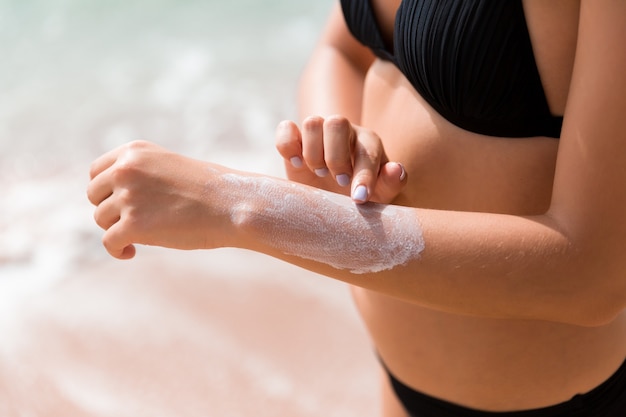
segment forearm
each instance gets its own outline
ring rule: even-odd
[[[315,188],[271,178],[232,174],[223,174],[224,187],[237,192],[232,194],[231,217],[235,228],[249,237],[246,248],[265,252],[278,257],[286,255],[313,261],[323,268],[327,267],[353,275],[365,275],[393,269],[419,257],[424,247],[419,224],[413,213],[405,208],[387,205],[355,205],[347,197]]]
[[[279,180],[228,173],[223,178],[226,188],[234,191],[231,218],[240,238],[235,246],[260,252],[340,280],[432,308],[455,313],[493,317],[539,319],[587,324],[594,324],[605,319],[605,299],[594,296],[593,291],[598,291],[598,281],[592,282],[576,246],[555,226],[548,216],[525,217],[491,214],[425,210],[404,207],[370,204],[357,207],[348,198],[316,189]]]
[[[154,245],[182,249],[233,247],[256,251],[349,283],[435,309],[461,314],[550,320],[592,325],[608,321],[623,308],[623,274],[626,267],[619,243],[621,232],[613,236],[604,228],[575,227],[574,215],[558,205],[551,213],[532,217],[479,213],[429,210],[378,204],[355,205],[349,198],[295,182],[234,171],[221,166],[183,157],[146,142],[134,142],[115,149],[94,161],[90,170],[89,199],[97,207],[94,216],[98,225],[104,229],[103,244],[113,257],[130,260],[135,254],[134,244]]]

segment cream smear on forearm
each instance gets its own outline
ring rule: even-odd
[[[388,270],[417,258],[425,248],[421,228],[413,211],[403,207],[377,204],[356,205],[347,197],[317,189],[305,188],[297,184],[264,177],[250,177],[234,174],[222,174],[222,178],[232,194],[231,217],[234,223],[248,227],[258,233],[262,242],[279,250],[285,254],[324,263],[337,269],[346,270],[356,274],[370,273]]]

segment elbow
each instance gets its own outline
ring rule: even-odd
[[[591,295],[587,295],[587,303],[586,308],[582,308],[578,316],[579,325],[587,327],[601,327],[609,324],[614,321],[617,317],[621,315],[626,307],[626,288],[603,289],[599,288]]]
[[[570,293],[569,302],[566,303],[567,307],[563,308],[560,312],[561,319],[566,322],[584,327],[601,327],[609,324],[622,314],[626,306],[626,267],[619,272],[610,272],[597,270],[593,273],[586,273],[573,275],[574,280],[579,282],[574,293]]]
[[[571,285],[557,297],[548,296],[541,310],[532,315],[534,319],[558,322],[581,327],[601,327],[609,324],[617,318],[624,310],[626,306],[626,293],[617,291],[612,291],[593,285],[585,285],[575,289]]]
[[[560,237],[561,250],[553,255],[549,274],[554,278],[558,277],[547,293],[553,295],[560,294],[554,298],[548,295],[548,303],[553,305],[548,308],[554,320],[584,327],[600,327],[608,325],[626,310],[626,257],[620,252],[625,242],[622,237],[609,233],[598,233],[597,229],[583,228],[571,228],[556,227],[556,223],[552,225]]]
[[[596,245],[593,250],[589,249],[581,258],[585,261],[579,265],[578,274],[573,275],[577,283],[579,298],[581,306],[578,316],[582,325],[593,327],[605,326],[613,321],[624,312],[626,305],[626,258],[615,249],[623,246],[614,244],[609,247]]]
[[[559,320],[569,324],[576,325],[582,327],[602,327],[607,325],[614,321],[624,310],[624,305],[621,303],[606,302],[605,299],[599,298],[583,307],[579,306],[577,310]]]
[[[615,259],[610,263],[606,257],[600,258],[595,254],[576,251],[576,256],[563,256],[562,261],[552,265],[557,268],[545,270],[549,274],[543,276],[542,292],[534,292],[534,305],[537,309],[533,315],[536,319],[559,322],[584,327],[602,327],[614,321],[626,309],[626,263]]]

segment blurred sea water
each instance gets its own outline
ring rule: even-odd
[[[125,142],[136,139],[147,139],[182,153],[247,170],[280,173],[280,165],[273,148],[273,129],[280,119],[295,117],[294,94],[298,76],[314,43],[330,5],[329,1],[308,2],[285,0],[258,1],[176,0],[1,0],[0,9],[0,181],[3,191],[0,201],[0,277],[29,271],[30,267],[54,270],[72,252],[85,250],[84,241],[93,229],[90,215],[85,216],[85,190],[89,163],[97,156]]]
[[[45,174],[93,156],[126,140],[143,136],[183,151],[202,152],[226,149],[241,151],[252,146],[265,147],[268,133],[279,118],[293,115],[293,90],[299,72],[314,42],[329,7],[329,1],[308,2],[280,1],[153,0],[107,1],[99,0],[3,0],[0,4],[0,51],[2,58],[0,69],[0,164],[4,177],[22,177],[36,173]]]
[[[199,254],[141,248],[137,259],[126,263],[110,259],[100,244],[101,236],[85,194],[90,162],[102,153],[133,139],[148,139],[180,153],[246,170],[282,176],[282,162],[273,147],[275,125],[284,118],[296,118],[295,91],[297,80],[331,6],[331,0],[304,1],[290,0],[0,0],[0,417],[156,416],[319,415],[350,417],[375,412],[372,393],[376,383],[362,362],[372,352],[341,287],[310,275],[294,280],[302,271],[254,255],[229,250]]]

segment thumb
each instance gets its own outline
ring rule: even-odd
[[[381,167],[374,191],[372,200],[381,203],[390,203],[401,191],[407,182],[408,176],[406,170],[402,164],[395,162],[388,162]]]

